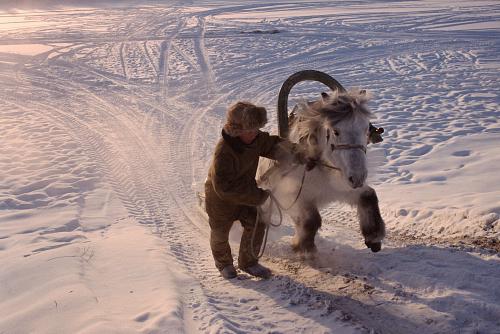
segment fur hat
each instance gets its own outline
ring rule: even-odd
[[[236,137],[240,135],[242,131],[249,130],[256,130],[263,127],[267,122],[267,110],[263,107],[258,107],[248,102],[237,102],[228,109],[226,120],[226,123],[223,128],[225,133],[232,137]]]

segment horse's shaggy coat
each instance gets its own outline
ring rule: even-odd
[[[266,172],[272,163],[264,160],[259,167],[259,175],[266,175],[261,184],[271,190],[280,203],[290,203],[301,188],[300,195],[294,206],[285,209],[295,222],[296,231],[293,243],[293,249],[307,252],[315,251],[314,239],[321,224],[318,208],[332,202],[343,202],[357,207],[362,232],[367,246],[373,251],[378,251],[385,234],[385,226],[378,207],[378,201],[375,191],[365,183],[367,175],[366,158],[366,147],[369,137],[369,119],[372,115],[367,106],[369,98],[365,91],[353,90],[347,92],[333,91],[331,95],[324,93],[319,101],[302,103],[293,111],[290,124],[290,140],[299,144],[301,149],[316,163],[316,167],[308,172],[304,172],[301,166],[277,165],[272,173]],[[263,208],[263,216],[270,216],[265,211],[270,208]],[[307,173],[302,186],[303,173]]]

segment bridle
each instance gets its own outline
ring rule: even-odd
[[[341,144],[339,145],[331,144],[332,151],[336,150],[349,149],[361,149],[366,155],[366,147],[365,145],[357,144],[358,145],[352,144]]]
[[[357,144],[340,144],[336,145],[334,144],[330,144],[331,146],[332,151],[339,150],[361,149],[366,155],[366,147],[365,145]],[[341,169],[337,167],[333,166],[329,164],[323,160],[319,160],[318,164],[324,167],[339,171],[341,171]],[[327,142],[329,139],[329,132],[327,135]]]
[[[340,144],[336,145],[332,143],[331,146],[332,151],[336,150],[349,149],[361,149],[366,155],[366,147],[365,145],[357,144]],[[329,141],[330,137],[330,132],[331,131],[327,130],[326,140]]]

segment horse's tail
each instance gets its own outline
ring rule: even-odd
[[[344,93],[345,88],[337,81],[326,73],[314,70],[305,70],[294,73],[286,79],[281,88],[279,93],[277,110],[278,112],[278,117],[279,135],[284,138],[288,137],[289,128],[288,109],[288,97],[291,90],[297,83],[304,81],[317,81],[322,83],[329,87],[332,90],[339,90]]]

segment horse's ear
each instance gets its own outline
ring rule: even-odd
[[[367,90],[363,89],[359,91],[359,94],[364,96],[365,94],[366,96],[366,91]]]
[[[328,94],[324,92],[322,92],[321,95],[323,100],[326,100],[330,97],[329,94]]]

